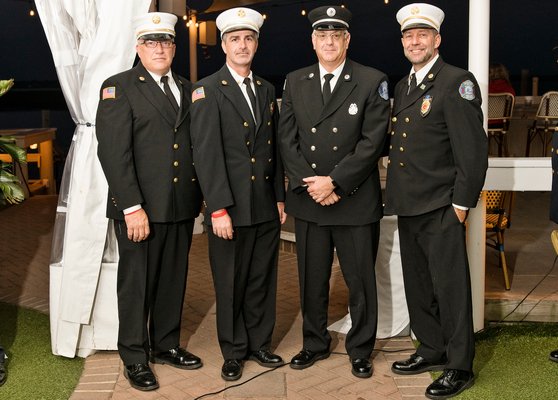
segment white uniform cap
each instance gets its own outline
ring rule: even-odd
[[[433,28],[439,32],[445,15],[441,9],[432,5],[424,3],[414,3],[403,7],[398,11],[396,17],[401,26],[401,30],[402,32],[408,29],[417,28]]]
[[[174,28],[178,18],[173,14],[161,12],[153,12],[133,17],[133,27],[134,25],[136,39],[146,35],[169,35],[174,38],[175,34],[175,30]]]
[[[263,16],[258,12],[249,8],[240,7],[236,8],[232,8],[223,12],[217,17],[216,22],[217,28],[221,31],[221,39],[224,34],[228,32],[246,29],[254,31],[259,34],[259,30],[264,21]]]

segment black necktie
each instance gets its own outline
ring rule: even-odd
[[[324,82],[322,91],[323,103],[325,106],[331,97],[331,87],[330,82],[334,75],[330,73],[324,75],[325,82]]]
[[[243,82],[246,86],[246,90],[251,104],[254,117],[254,120],[257,122],[258,111],[256,98],[251,86],[251,80],[249,77],[245,77]]]
[[[168,81],[168,76],[163,76],[162,78],[161,76],[161,81],[163,84],[165,94],[169,100],[175,112],[178,112],[179,107],[175,97],[170,88]]]
[[[412,89],[413,90],[417,85],[416,77],[415,73],[412,73],[411,76],[409,85],[407,93],[408,95]]]

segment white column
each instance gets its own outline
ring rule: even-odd
[[[484,115],[484,125],[486,130],[487,122],[488,82],[490,25],[490,0],[469,0],[469,49],[468,53],[469,69],[475,76],[479,84],[483,102],[482,107]],[[485,252],[486,248],[485,217],[484,195],[477,207],[470,212],[467,235],[468,253],[471,274],[474,330],[478,331],[484,327],[485,278]]]

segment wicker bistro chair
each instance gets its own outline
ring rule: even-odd
[[[542,143],[542,156],[546,155],[548,149],[552,139],[552,133],[558,129],[558,91],[551,91],[544,94],[539,105],[533,125],[528,130],[526,149],[525,155],[527,158],[530,154],[530,145],[538,136]]]
[[[510,93],[491,93],[488,98],[488,137],[489,141],[494,140],[498,147],[498,157],[509,156],[507,141],[507,133],[509,129],[510,121],[514,107],[515,99],[514,95]]]
[[[494,248],[499,252],[499,264],[503,271],[505,288],[506,290],[510,290],[510,283],[504,247],[504,231],[511,226],[511,212],[513,205],[514,193],[506,191],[486,191],[486,232],[487,246]]]

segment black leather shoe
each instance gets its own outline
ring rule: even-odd
[[[224,363],[221,372],[221,376],[224,380],[229,381],[234,381],[240,379],[242,375],[243,366],[241,360],[235,359],[227,359]]]
[[[408,360],[397,361],[393,363],[391,369],[393,373],[404,375],[410,375],[419,374],[428,371],[438,371],[443,370],[447,361],[446,361],[445,357],[442,359],[434,362],[430,362],[425,359],[421,356],[417,354],[412,354]]]
[[[474,377],[473,372],[453,369],[446,369],[440,377],[427,387],[425,395],[430,399],[446,399],[457,395],[473,385],[474,383]]]
[[[278,355],[274,354],[268,350],[258,350],[260,351],[255,351],[250,354],[249,359],[257,362],[261,366],[270,368],[279,366],[283,364],[282,358]]]
[[[373,370],[371,362],[367,359],[355,359],[351,361],[352,367],[351,373],[355,376],[361,378],[368,378],[372,376]]]
[[[177,368],[190,370],[199,368],[203,365],[200,358],[183,349],[178,347],[165,352],[157,353],[152,354],[151,362],[161,364],[167,364]]]
[[[159,385],[153,373],[150,368],[147,364],[134,364],[130,365],[126,365],[124,369],[124,375],[128,380],[131,386],[136,389],[143,391],[150,391],[159,388]]]
[[[549,358],[551,361],[558,362],[558,350],[555,350],[550,353]]]
[[[7,378],[7,372],[5,366],[4,360],[3,359],[0,363],[0,386],[1,386],[6,382]]]
[[[313,365],[316,361],[328,358],[331,353],[328,351],[318,352],[314,352],[306,349],[302,349],[297,355],[292,358],[290,365],[291,368],[296,369],[304,369]]]

